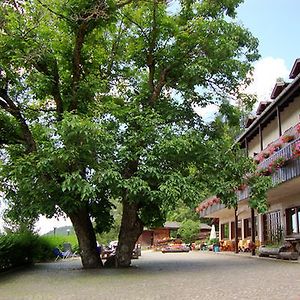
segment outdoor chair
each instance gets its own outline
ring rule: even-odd
[[[71,243],[63,243],[63,251],[65,252],[69,252],[69,256],[67,257],[75,257],[77,256],[77,252],[76,251],[74,252],[73,253]]]
[[[71,254],[71,252],[69,251],[61,251],[57,248],[55,248],[54,247],[53,252],[56,257],[55,261],[56,261],[61,258],[61,259],[65,259],[68,258]]]

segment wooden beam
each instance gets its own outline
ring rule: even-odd
[[[255,221],[254,210],[255,209],[251,208],[251,242],[252,242],[254,246],[255,244],[255,238],[256,234],[255,229]],[[255,254],[255,247],[252,247],[252,248],[251,252],[254,257]]]
[[[238,244],[239,240],[238,242],[238,222],[237,207],[235,209],[235,220],[234,224],[235,240],[235,253],[239,253]]]
[[[246,136],[245,139],[244,143],[245,142],[246,155],[249,156],[249,149],[248,140]]]
[[[278,128],[279,134],[279,138],[282,134],[281,119],[280,111],[278,105],[276,108],[277,116]]]
[[[260,123],[259,125],[259,134],[260,146],[261,150],[260,148],[261,152],[263,149],[263,143],[262,128]]]

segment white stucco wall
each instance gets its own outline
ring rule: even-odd
[[[270,122],[262,131],[263,143],[263,149],[264,149],[271,143],[279,138],[278,120],[276,118]]]
[[[289,104],[289,106],[284,109],[285,110],[281,112],[281,122],[282,132],[283,134],[286,130],[295,125],[300,121],[300,97],[297,97],[293,102]]]
[[[259,135],[257,134],[248,144],[248,153],[249,157],[253,157],[254,155],[254,153],[259,153],[261,151],[260,146]]]

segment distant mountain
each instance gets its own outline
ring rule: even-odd
[[[71,235],[75,233],[74,230],[75,229],[71,226],[65,226],[61,227],[55,228],[55,232],[54,234],[54,230],[52,230],[44,234],[45,235],[55,235],[64,236]]]

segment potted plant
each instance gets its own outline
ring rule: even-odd
[[[300,141],[299,141],[297,142],[296,142],[293,148],[293,158],[297,158],[300,157]]]
[[[294,138],[294,135],[285,135],[281,137],[281,141],[284,143],[288,143],[294,140],[295,136]]]
[[[269,151],[272,155],[274,152],[278,152],[280,149],[281,151],[282,145],[281,143],[277,143],[275,144],[274,144],[270,147]]]
[[[268,152],[263,152],[262,156],[265,158],[268,158],[270,155],[270,153]]]
[[[272,167],[268,166],[268,167],[263,168],[259,170],[258,171],[258,175],[261,176],[267,176],[271,175],[272,171]]]
[[[287,160],[287,159],[283,157],[280,157],[276,159],[272,162],[272,167],[276,169],[278,169],[284,166],[285,164],[286,166]]]
[[[255,163],[257,164],[261,163],[264,159],[263,155],[261,154],[263,153],[258,153],[260,154],[255,155],[254,160]]]

